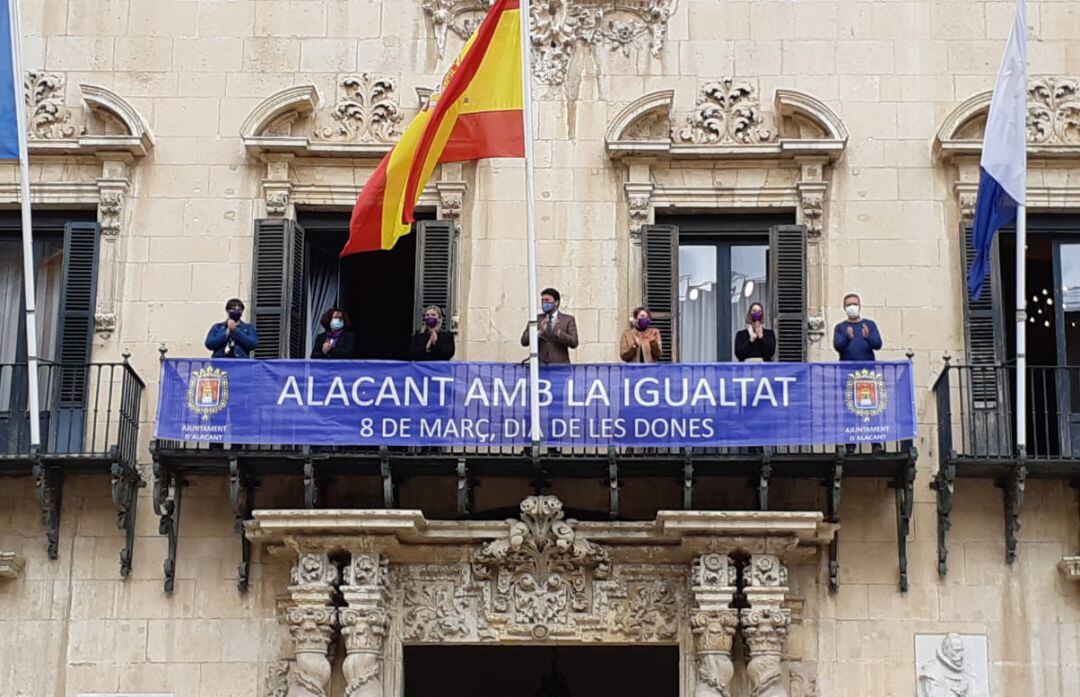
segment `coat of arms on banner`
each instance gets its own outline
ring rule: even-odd
[[[881,373],[867,369],[863,369],[849,373],[845,392],[847,408],[853,413],[867,421],[872,417],[883,413],[887,405],[887,396],[884,377]]]
[[[204,421],[208,421],[210,416],[221,411],[228,405],[228,380],[226,371],[209,366],[191,373],[188,388],[188,405],[192,412],[202,415]]]

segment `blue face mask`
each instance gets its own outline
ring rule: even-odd
[[[330,321],[330,329],[334,331],[340,331],[344,326],[343,320],[339,318],[335,318]]]
[[[541,306],[544,313],[549,314],[553,312],[555,308],[555,304],[551,302],[543,302]]]

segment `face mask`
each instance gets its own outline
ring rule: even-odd
[[[544,313],[549,314],[553,312],[555,308],[555,304],[551,302],[543,302],[541,306]]]
[[[333,331],[339,331],[343,329],[344,325],[344,321],[339,318],[335,318],[330,321],[330,329]]]
[[[751,314],[751,320],[754,322],[761,322],[763,319],[763,311],[752,311]]]
[[[435,328],[438,324],[440,320],[436,317],[425,317],[424,322],[426,326],[430,328]]]
[[[242,310],[230,310],[228,313],[229,318],[234,321],[238,321],[241,319],[243,312]]]
[[[860,305],[855,304],[845,306],[845,311],[847,315],[850,319],[854,319],[858,317],[860,313]]]
[[[650,325],[650,319],[647,317],[641,317],[636,320],[636,325],[639,330],[643,330],[647,329]]]

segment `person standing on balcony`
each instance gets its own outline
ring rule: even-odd
[[[424,327],[412,335],[409,348],[409,358],[413,361],[448,361],[452,359],[455,353],[455,342],[453,332],[443,329],[444,317],[441,308],[433,305],[425,309],[423,319]]]
[[[541,303],[542,313],[537,316],[539,322],[538,333],[539,361],[546,364],[571,364],[569,350],[578,347],[578,334],[575,317],[559,311],[561,296],[555,288],[546,288],[541,293]],[[521,337],[521,344],[525,347],[529,347],[529,329],[527,325]]]
[[[212,325],[205,341],[205,347],[212,352],[212,358],[249,358],[258,345],[258,335],[254,326],[242,321],[242,317],[245,307],[240,299],[234,298],[227,301],[225,308],[228,318],[224,321]]]
[[[320,322],[325,331],[317,335],[310,355],[310,359],[350,359],[354,356],[355,338],[350,320],[346,312],[333,306],[322,315]]]
[[[659,331],[651,325],[651,314],[645,307],[636,307],[632,313],[630,320],[631,327],[623,332],[620,342],[620,357],[624,362],[637,363],[652,363],[660,360],[662,353],[662,341]]]
[[[774,360],[776,341],[775,333],[771,330],[764,327],[765,314],[762,304],[755,302],[748,309],[746,316],[746,328],[737,332],[734,341],[734,352],[738,362],[770,362]]]
[[[875,361],[875,350],[880,350],[882,346],[882,339],[875,321],[861,317],[861,301],[859,295],[851,293],[844,297],[844,309],[847,316],[845,320],[836,325],[834,331],[834,348],[838,353],[840,361]]]

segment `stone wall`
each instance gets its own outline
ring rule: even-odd
[[[541,284],[559,287],[582,332],[577,361],[611,361],[626,312],[639,302],[638,261],[624,189],[630,168],[607,157],[606,126],[627,103],[656,90],[674,89],[673,123],[690,115],[703,82],[727,76],[752,80],[768,116],[776,89],[798,90],[827,104],[850,133],[842,158],[828,168],[820,252],[818,309],[827,327],[841,318],[841,295],[857,290],[885,336],[887,360],[915,351],[920,429],[915,515],[909,546],[911,591],[897,592],[893,496],[883,485],[848,485],[843,499],[840,592],[830,595],[821,564],[793,572],[793,594],[805,599],[805,624],[792,632],[793,648],[819,665],[819,694],[855,696],[914,693],[914,633],[988,634],[993,694],[1068,694],[1080,688],[1080,587],[1060,577],[1055,563],[1077,547],[1076,494],[1061,484],[1029,482],[1017,563],[1005,566],[1000,492],[987,482],[963,481],[950,535],[952,570],[946,581],[937,579],[933,493],[928,486],[936,460],[930,387],[944,353],[963,355],[957,164],[940,164],[932,146],[939,125],[964,99],[991,86],[1013,10],[1010,2],[930,2],[678,0],[654,55],[647,35],[625,49],[609,42],[574,49],[562,83],[538,87],[537,214]],[[171,356],[200,355],[206,326],[219,317],[225,297],[249,295],[253,220],[268,209],[261,187],[268,168],[247,155],[239,131],[254,107],[278,90],[311,83],[330,107],[344,75],[366,72],[395,78],[401,107],[411,117],[415,88],[433,86],[462,42],[451,30],[441,58],[436,28],[415,0],[24,0],[25,67],[64,78],[61,99],[76,127],[90,122],[78,84],[105,86],[136,109],[153,132],[153,148],[122,166],[131,180],[118,225],[116,329],[96,337],[94,359],[116,359],[125,348],[148,385],[141,435],[144,445],[152,431],[159,344],[167,342]],[[18,477],[0,487],[0,549],[26,557],[18,579],[0,579],[0,693],[38,697],[117,691],[173,692],[177,697],[251,695],[288,638],[275,619],[275,600],[287,583],[288,564],[263,556],[254,564],[249,595],[234,590],[239,547],[223,479],[197,480],[185,492],[176,590],[165,597],[160,584],[164,546],[147,494],[141,498],[133,577],[121,581],[115,558],[121,546],[104,478],[71,479],[64,492],[59,560],[47,561],[31,479]],[[462,359],[517,360],[527,304],[521,162],[490,161],[465,166],[459,297]],[[1028,7],[1031,74],[1080,76],[1080,14],[1072,2],[1031,2]],[[328,162],[308,157],[296,162],[297,181],[346,187],[346,202],[372,170],[372,159]],[[68,154],[35,156],[34,182],[72,186],[109,174],[97,160]],[[737,184],[781,178],[790,161],[724,165]],[[660,182],[674,174],[713,181],[712,164],[670,165],[662,159],[651,164]],[[1055,187],[1080,188],[1069,162],[1042,176]],[[54,194],[54,205],[96,205],[96,195]],[[14,203],[14,170],[0,170],[2,200]],[[824,341],[811,348],[814,360],[832,354]],[[1076,197],[1047,205],[1076,212]]]

